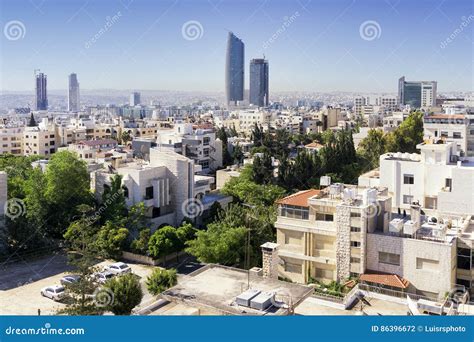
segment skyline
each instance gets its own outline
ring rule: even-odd
[[[4,1],[1,5],[1,23],[3,28],[14,19],[24,24],[24,38],[9,41],[4,33],[1,37],[1,91],[31,91],[33,87],[33,69],[39,69],[48,76],[48,89],[67,89],[67,75],[74,73],[79,75],[82,89],[121,89],[224,92],[225,49],[227,30],[233,31],[246,44],[244,89],[249,89],[248,73],[250,59],[266,57],[273,66],[269,84],[273,92],[297,91],[312,92],[382,92],[397,93],[397,79],[403,76],[410,80],[438,81],[438,92],[473,91],[472,68],[472,39],[474,17],[471,1],[458,1],[454,4],[445,4],[441,1],[426,1],[415,5],[405,0],[396,3],[375,1],[314,1],[298,2],[290,1],[266,2],[221,2],[217,4],[205,1],[164,1],[157,3],[146,1],[109,1],[90,3],[86,1],[73,1],[58,4],[53,1],[44,1],[39,5],[26,1]],[[467,25],[447,44],[446,40],[464,21]],[[372,32],[362,30],[364,23],[372,24],[376,36],[364,36]],[[413,21],[420,23],[414,31]],[[100,29],[107,26],[107,30],[101,33]]]

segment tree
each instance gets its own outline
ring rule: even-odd
[[[97,227],[90,225],[87,216],[94,209],[85,205],[81,205],[78,210],[81,214],[81,218],[71,223],[65,233],[64,237],[69,247],[68,262],[74,269],[74,273],[79,275],[79,281],[72,284],[66,285],[66,292],[70,299],[67,303],[65,308],[61,310],[57,313],[71,315],[101,315],[104,311],[104,307],[98,305],[93,294],[97,293],[98,289],[98,285],[94,280],[93,274],[98,270],[94,267],[96,263],[96,256],[98,252],[95,240],[97,232]]]
[[[397,129],[387,135],[387,152],[399,152],[416,153],[417,151],[416,145],[423,141],[423,113],[419,112],[412,112],[400,125]]]
[[[233,196],[238,201],[256,205],[264,205],[269,206],[273,205],[276,200],[284,196],[286,192],[285,189],[277,185],[269,184],[262,185],[255,183],[252,179],[252,167],[247,165],[241,172],[240,176],[232,178],[225,184],[222,190],[222,193]]]
[[[131,248],[132,252],[144,255],[146,255],[146,254],[148,250],[148,243],[150,239],[151,235],[151,231],[149,228],[145,228],[141,230],[140,231],[139,236],[138,238],[133,240],[131,244]]]
[[[85,161],[79,160],[74,153],[67,151],[62,151],[53,154],[48,164],[45,175],[46,185],[45,198],[48,203],[48,227],[52,236],[61,236],[71,221],[73,221],[73,217],[78,215],[77,209],[79,205],[92,203],[92,196],[90,192],[90,178]]]
[[[198,231],[196,234],[196,239],[187,242],[188,248],[185,250],[196,257],[199,261],[207,263],[217,263],[225,265],[235,265],[240,263],[244,260],[245,246],[245,242],[247,234],[247,229],[244,227],[229,227],[225,225],[216,223],[210,223],[207,231]]]
[[[112,258],[117,259],[121,257],[122,252],[124,248],[124,244],[126,240],[129,233],[127,229],[116,225],[113,221],[107,221],[104,226],[101,227],[97,234],[96,241],[97,247],[100,255],[106,258]]]
[[[264,133],[262,127],[255,123],[254,127],[251,134],[251,137],[253,141],[255,147],[258,147],[263,145]]]
[[[220,139],[222,142],[222,151],[223,165],[226,166],[231,164],[232,163],[232,159],[228,149],[228,135],[224,127],[220,127],[216,133],[216,138]]]
[[[101,223],[108,221],[118,222],[123,220],[127,214],[126,204],[125,200],[124,191],[122,187],[122,176],[117,174],[111,178],[111,183],[110,187],[105,187],[102,196],[102,201],[101,208],[104,208],[101,212]]]
[[[130,141],[132,141],[132,137],[130,133],[127,131],[123,131],[120,137],[121,143],[124,145],[128,145],[126,144]]]
[[[179,243],[176,248],[176,251],[181,251],[185,246],[186,242],[195,238],[196,230],[192,225],[192,224],[188,222],[184,222],[176,229],[176,233]]]
[[[105,283],[104,288],[109,290],[109,292],[113,294],[111,302],[106,308],[111,311],[116,315],[130,315],[133,308],[140,304],[143,297],[143,292],[137,276],[133,274],[126,274],[110,279]]]
[[[274,177],[273,176],[273,170],[274,170],[270,154],[264,153],[262,157],[254,156],[252,166],[252,178],[255,183],[260,184],[268,184],[272,182]]]
[[[153,295],[157,295],[174,286],[177,284],[177,275],[176,270],[172,269],[169,270],[156,268],[153,272],[147,279],[146,283],[148,291]]]
[[[150,255],[155,258],[165,257],[170,254],[176,251],[180,243],[177,233],[176,228],[170,226],[166,226],[157,230],[151,237],[148,244],[148,250]]]
[[[386,152],[387,146],[387,142],[384,134],[381,130],[371,129],[368,134],[359,144],[358,148],[358,152],[360,156],[365,162],[367,166],[366,169],[369,170],[379,167],[379,157]]]
[[[36,127],[37,125],[36,121],[34,117],[33,113],[31,113],[29,123],[28,122],[28,127]]]
[[[231,159],[234,164],[241,164],[243,163],[244,155],[241,147],[240,144],[237,143],[234,147]]]

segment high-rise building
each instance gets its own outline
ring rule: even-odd
[[[406,81],[404,76],[399,79],[399,85],[398,90],[399,100],[401,105],[409,105],[413,108],[431,107],[436,105],[437,85],[437,81]]]
[[[135,106],[140,105],[141,101],[141,96],[139,92],[132,92],[130,95],[130,106]]]
[[[230,31],[228,35],[226,58],[225,81],[226,95],[227,103],[234,102],[235,105],[239,101],[243,101],[244,97],[244,43]]]
[[[68,80],[68,111],[75,112],[79,111],[80,103],[79,83],[77,79],[77,74],[73,73],[69,75]]]
[[[48,105],[47,92],[47,76],[43,73],[37,73],[35,76],[35,109],[38,110],[47,110]]]
[[[269,68],[268,61],[264,59],[252,59],[250,63],[250,78],[249,99],[249,103],[260,107],[269,106]]]

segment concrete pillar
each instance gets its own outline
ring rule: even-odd
[[[278,249],[279,245],[275,243],[269,242],[264,243],[266,244],[261,245],[262,251],[262,258],[263,278],[269,278],[278,279],[278,264],[279,260],[278,253]]]

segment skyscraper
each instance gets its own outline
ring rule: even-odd
[[[227,45],[226,60],[225,79],[226,97],[228,105],[233,101],[235,105],[239,101],[243,101],[244,97],[244,43],[230,31],[228,34]]]
[[[413,108],[430,107],[436,105],[437,89],[437,81],[406,81],[404,76],[399,79],[398,93],[400,104],[403,105],[409,105]]]
[[[69,75],[68,80],[68,111],[75,112],[79,111],[80,103],[79,83],[77,79],[77,74],[73,73]]]
[[[38,73],[36,74],[35,75],[35,109],[38,110],[47,110],[48,105],[47,92],[47,76],[43,73]]]
[[[250,63],[250,78],[249,99],[249,103],[260,107],[269,106],[269,68],[268,61],[264,59],[252,59]]]
[[[130,95],[130,100],[129,102],[131,107],[135,106],[140,105],[141,101],[141,96],[139,92],[132,92]]]

